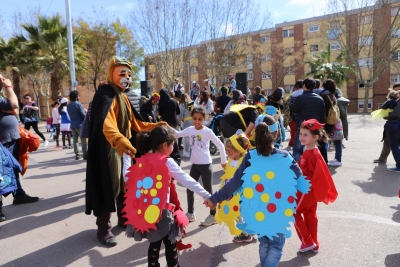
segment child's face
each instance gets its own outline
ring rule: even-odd
[[[202,129],[204,120],[205,120],[205,116],[204,118],[203,114],[199,113],[194,113],[192,117],[192,121],[194,126],[195,126],[196,129]]]
[[[227,156],[232,159],[236,160],[240,158],[241,157],[241,153],[238,151],[234,149],[230,146],[226,146],[225,148]]]
[[[312,135],[309,129],[300,128],[299,139],[302,145],[307,146],[305,147],[315,146],[316,143],[319,137],[318,135]]]

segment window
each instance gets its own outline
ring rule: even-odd
[[[392,54],[392,59],[395,61],[399,61],[400,59],[400,51],[397,51]]]
[[[400,82],[400,74],[390,74],[390,83],[393,84]]]
[[[361,101],[359,98],[358,103],[358,109],[360,110],[364,109],[364,102],[363,98]],[[368,109],[372,109],[372,99],[368,99]]]
[[[340,42],[332,42],[330,43],[331,49],[332,50],[339,50],[341,49],[341,45]]]
[[[283,37],[286,38],[284,37],[289,37],[294,36],[294,29],[286,29],[288,30],[283,30]]]
[[[247,64],[252,63],[253,63],[253,55],[252,54],[248,54],[246,58],[246,60]]]
[[[399,7],[392,7],[391,10],[391,16],[395,16],[398,15],[399,11]]]
[[[284,74],[294,74],[294,72],[292,68],[293,67],[284,67]]]
[[[247,73],[247,77],[249,81],[252,80],[253,80],[253,71],[248,71]]]
[[[207,52],[212,53],[210,52],[214,52],[214,45],[208,45],[207,48]]]
[[[400,29],[393,29],[392,32],[391,37],[394,38],[400,38]]]
[[[360,24],[368,24],[372,23],[373,19],[373,16],[371,15],[367,15],[365,16],[361,16],[360,19]]]
[[[262,79],[268,79],[272,78],[272,71],[266,71],[262,73]]]
[[[261,57],[261,61],[264,62],[272,60],[271,59],[271,54],[269,53],[267,54],[262,54]]]
[[[314,52],[318,51],[318,45],[317,44],[315,45],[310,45],[310,52]]]
[[[191,67],[190,70],[191,73],[197,73],[198,71],[198,67]]]
[[[338,27],[331,27],[328,31],[328,38],[331,39],[337,39],[342,32],[342,30],[340,26]]]
[[[363,36],[365,37],[360,37],[359,40],[358,45],[362,47],[363,46],[370,46],[372,45],[373,37],[371,36]]]
[[[289,48],[284,48],[284,52],[285,54],[289,54],[289,55],[293,53],[294,51],[294,47],[287,47]]]
[[[312,25],[311,24],[308,28],[308,32],[311,32],[309,33],[314,32],[318,32],[319,30],[319,26],[316,24]]]
[[[360,68],[368,67],[372,67],[373,65],[373,58],[360,58],[358,62]]]
[[[236,45],[237,44],[231,43],[230,45],[230,49],[233,50],[235,49]]]
[[[265,42],[270,41],[270,36],[269,35],[267,36],[261,36],[260,39],[260,44],[267,43]]]
[[[284,91],[287,93],[289,93],[294,86],[295,85],[285,85],[284,87]]]
[[[193,49],[194,50],[190,50],[190,58],[196,58],[197,56],[197,51]]]

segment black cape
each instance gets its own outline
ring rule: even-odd
[[[92,108],[89,126],[89,133],[88,154],[86,176],[86,197],[85,195],[86,204],[85,213],[90,215],[93,210],[94,216],[101,216],[104,209],[114,213],[116,210],[108,158],[107,145],[107,141],[103,133],[103,124],[108,113],[115,95],[115,93],[111,86],[106,84],[100,86],[94,96],[92,103]],[[131,107],[134,118],[144,121],[138,113],[135,108]],[[134,144],[136,133],[132,131],[132,137],[130,141]]]

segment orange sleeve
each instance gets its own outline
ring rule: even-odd
[[[103,124],[103,133],[105,136],[106,140],[110,143],[111,147],[115,148],[117,145],[118,141],[122,138],[127,138],[121,134],[118,128],[117,121],[118,116],[119,112],[119,107],[118,107],[116,98],[114,98],[112,102],[111,106]]]

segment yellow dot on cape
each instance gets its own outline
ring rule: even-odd
[[[275,173],[271,171],[270,171],[266,173],[266,178],[270,179],[274,179],[275,175]]]
[[[145,192],[143,191],[145,190],[141,189],[141,193]]]
[[[263,221],[265,218],[265,216],[263,212],[257,212],[256,214],[255,212],[255,217],[257,221]]]
[[[162,183],[161,182],[157,182],[156,184],[156,188],[159,189],[163,188],[162,187]]]
[[[137,212],[139,214],[143,213],[142,212],[140,208]]]
[[[148,190],[146,190],[148,189],[144,190],[144,194],[148,194]]]
[[[285,216],[289,217],[293,215],[293,213],[292,209],[289,209],[289,208],[284,211]]]
[[[261,178],[258,174],[254,174],[252,177],[253,182],[257,183],[258,182],[262,179]]]
[[[160,209],[155,205],[150,205],[146,210],[144,215],[144,219],[150,224],[152,224],[156,222],[159,217],[160,213]]]
[[[270,198],[269,194],[263,193],[265,194],[262,194],[260,198],[261,198],[261,201],[265,203],[268,202],[269,202]]]
[[[157,195],[157,190],[153,188],[153,189],[150,190],[150,194],[153,198],[154,197]]]
[[[243,192],[243,194],[246,198],[250,199],[252,198],[254,194],[253,189],[249,188],[245,188]]]
[[[158,181],[162,180],[162,174],[161,176],[160,174],[156,176],[156,178]]]
[[[143,166],[142,163],[139,163],[139,168],[141,168]]]

